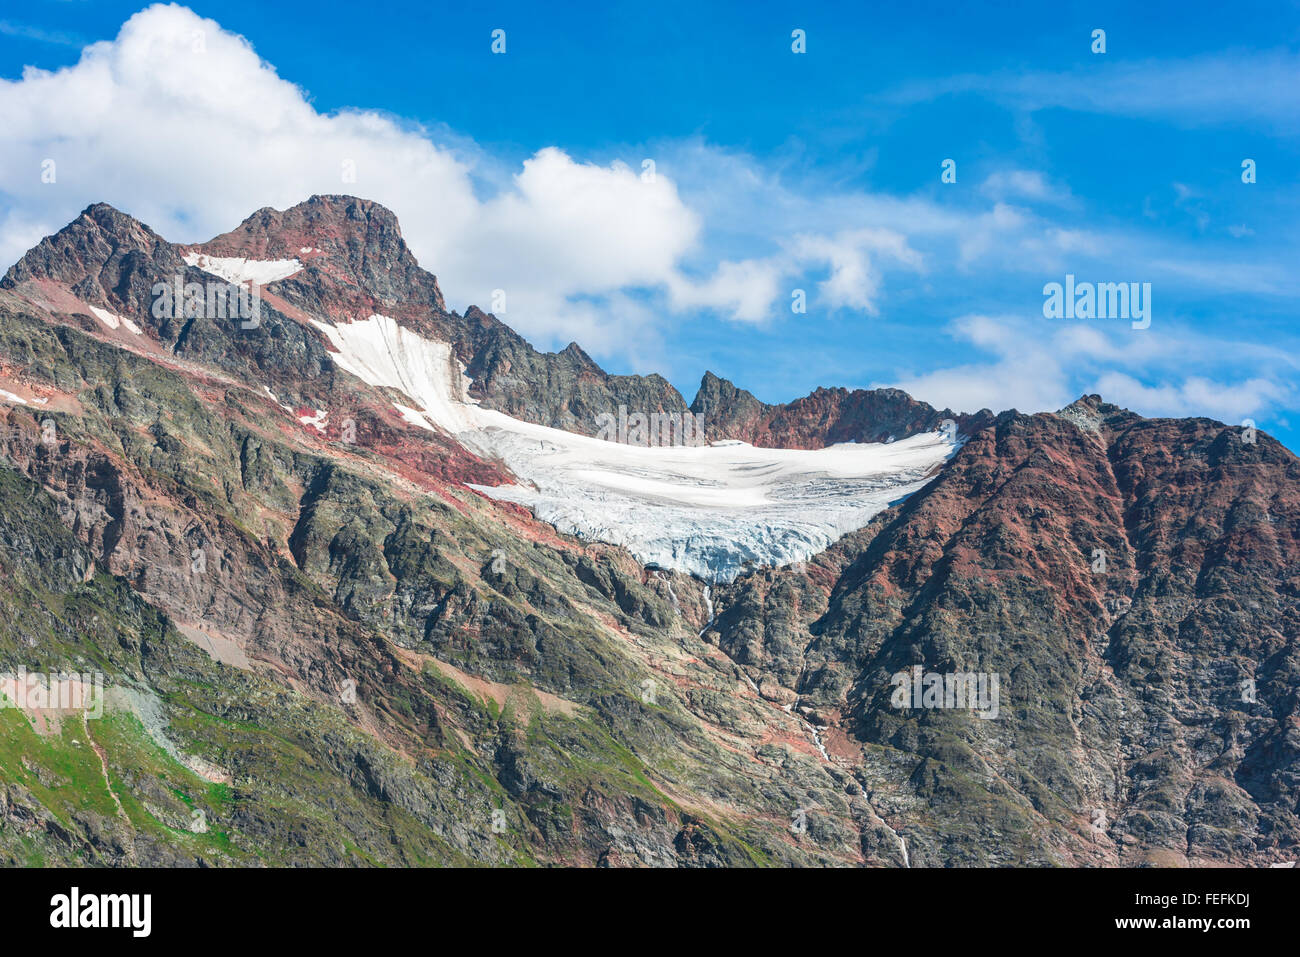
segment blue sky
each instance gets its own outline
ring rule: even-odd
[[[208,239],[262,205],[285,206],[315,192],[357,192],[394,208],[413,247],[458,309],[506,293],[503,318],[545,349],[576,339],[611,371],[664,372],[689,400],[707,368],[771,401],[786,401],[819,386],[899,385],[937,406],[1051,409],[1091,390],[1148,415],[1207,415],[1234,423],[1249,417],[1296,449],[1300,198],[1300,10],[1295,3],[1181,4],[590,4],[564,11],[538,4],[316,3],[310,6],[229,2],[143,9],[141,4],[38,0],[0,15],[0,228],[0,256],[8,261],[94,200],[112,201],[178,242]],[[1043,286],[1070,273],[1082,281],[1152,283],[1151,327],[1137,331],[1121,319],[1045,319]],[[58,161],[57,183],[39,181],[43,160]],[[806,30],[807,53],[791,52],[791,30]],[[491,30],[506,30],[506,53],[491,53]],[[943,160],[956,161],[956,183],[940,182]],[[807,313],[791,312],[793,290],[805,290]],[[1105,29],[1106,52],[1092,53],[1092,30]],[[1256,183],[1241,182],[1245,158],[1256,161]],[[353,162],[356,182],[339,182],[343,162]]]

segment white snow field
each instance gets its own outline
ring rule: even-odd
[[[239,257],[216,257],[198,253],[190,253],[183,256],[183,260],[190,265],[231,283],[253,282],[259,285],[266,285],[292,276],[304,268],[298,259],[278,260],[251,260]]]
[[[341,325],[312,321],[338,352],[331,355],[340,367],[372,385],[393,388],[408,397],[414,405],[393,404],[407,422],[432,430],[441,428],[476,453],[500,460],[526,484],[475,488],[491,497],[530,507],[539,518],[568,533],[626,547],[639,561],[691,573],[707,581],[731,581],[749,561],[759,565],[782,565],[810,558],[893,503],[922,488],[932,470],[956,451],[956,444],[940,433],[922,434],[889,444],[842,444],[819,450],[761,449],[737,441],[697,447],[642,447],[612,442],[527,423],[477,405],[465,392],[470,382],[448,344],[428,340],[379,314]]]

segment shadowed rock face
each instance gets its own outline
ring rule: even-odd
[[[203,864],[539,863],[620,866],[1262,863],[1296,859],[1300,800],[1300,461],[1271,438],[1205,420],[1147,420],[1088,395],[1057,414],[952,415],[892,390],[827,390],[775,407],[710,374],[690,408],[705,414],[709,435],[793,448],[904,437],[953,419],[968,441],[923,489],[801,566],[752,569],[724,587],[640,566],[622,549],[564,537],[520,508],[491,503],[465,487],[511,479],[448,436],[404,423],[390,394],[343,373],[311,319],[342,323],[378,312],[452,344],[482,403],[526,420],[592,434],[595,415],[617,409],[681,411],[685,403],[663,378],[607,376],[577,345],[545,355],[480,309],[449,313],[434,278],[414,262],[391,212],[354,197],[317,197],[286,211],[262,210],[210,244],[174,247],[128,216],[99,204],[33,250],[0,282],[0,386],[27,399],[0,407],[0,669],[103,671],[112,692],[105,717],[53,739],[12,708],[0,709],[0,856],[6,863]],[[164,277],[211,278],[182,259],[190,254],[301,261],[302,271],[267,286],[258,330],[207,319],[154,319],[149,289]],[[963,709],[897,707],[895,675],[919,665],[923,673],[998,676],[996,718]],[[140,336],[104,325],[89,306],[134,320]],[[200,834],[188,825],[197,807],[211,824]]]
[[[174,274],[186,270],[178,249],[168,243],[143,224],[103,203],[90,206],[74,221],[54,236],[45,238],[10,269],[0,284],[0,288],[11,289],[24,282],[51,281],[67,286],[88,304],[118,307],[123,314],[142,317],[147,315],[152,299],[148,277]]]

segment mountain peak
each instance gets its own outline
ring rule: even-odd
[[[10,289],[23,282],[48,280],[62,283],[76,290],[88,301],[103,301],[106,289],[113,289],[125,261],[141,258],[158,259],[174,271],[183,267],[173,247],[144,223],[106,203],[99,202],[89,205],[71,222],[56,233],[43,239],[8,270],[0,286]]]
[[[233,230],[193,248],[207,255],[264,260],[298,259],[314,265],[338,280],[376,294],[381,304],[412,301],[442,312],[447,308],[434,276],[422,269],[403,237],[396,214],[377,202],[347,195],[316,195],[283,211],[268,207],[257,210]]]
[[[1073,422],[1083,430],[1103,435],[1109,440],[1109,436],[1142,419],[1142,417],[1126,409],[1105,401],[1099,394],[1085,394],[1055,414],[1060,417]]]
[[[603,372],[598,365],[579,345],[576,341],[572,341],[561,351],[560,355],[571,360],[577,365],[584,369],[593,370]]]
[[[240,228],[247,226],[265,228],[272,225],[291,227],[297,224],[311,224],[317,228],[332,227],[336,231],[345,233],[361,231],[364,224],[395,230],[400,236],[400,227],[397,216],[389,209],[378,202],[346,194],[314,194],[306,200],[282,210],[269,206],[256,210],[243,221]]]
[[[1063,410],[1075,409],[1081,411],[1085,410],[1097,412],[1107,409],[1116,411],[1118,407],[1109,404],[1098,394],[1083,394]]]
[[[751,421],[760,416],[765,406],[755,396],[726,379],[718,376],[711,371],[705,371],[695,398],[690,407],[692,412],[705,414],[706,418],[729,422],[738,420]],[[724,437],[737,437],[729,435]]]

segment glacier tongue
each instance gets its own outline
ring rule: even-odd
[[[762,449],[741,443],[700,447],[637,448],[579,436],[559,440],[529,434],[537,426],[527,428],[460,437],[472,447],[495,454],[530,484],[478,489],[487,495],[531,508],[538,517],[572,534],[626,547],[640,561],[688,572],[708,581],[730,581],[750,562],[759,565],[783,565],[808,559],[848,533],[864,526],[875,514],[925,485],[932,468],[952,454],[953,445],[936,432],[885,445],[841,445],[815,451]]]
[[[337,351],[338,365],[372,385],[390,387],[410,397],[416,407],[394,404],[412,425],[449,432],[472,451],[501,461],[527,485],[474,488],[491,497],[530,507],[539,518],[568,533],[625,547],[642,562],[684,571],[710,581],[731,580],[750,562],[760,565],[783,565],[810,558],[844,535],[866,525],[875,514],[925,485],[932,470],[955,451],[956,444],[941,433],[926,433],[888,444],[844,444],[818,450],[761,449],[737,441],[697,447],[643,447],[616,443],[524,422],[467,401],[463,371],[447,344],[428,340],[377,314],[362,321],[339,325],[314,322]]]

